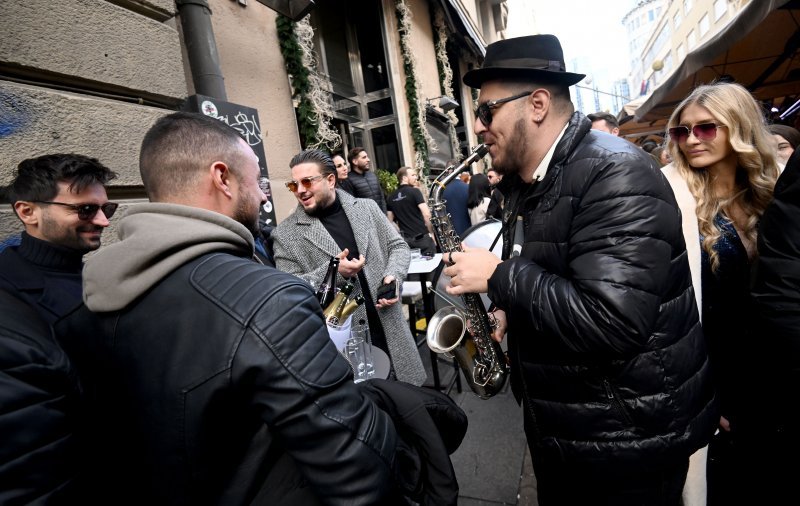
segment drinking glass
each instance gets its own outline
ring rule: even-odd
[[[348,341],[347,348],[348,357],[354,370],[355,382],[359,382],[374,376],[374,362],[372,354],[372,346],[369,339],[369,332],[367,328],[361,327],[351,329],[351,336]]]

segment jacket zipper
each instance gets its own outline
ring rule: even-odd
[[[604,379],[603,382],[609,402],[618,410],[623,417],[626,422],[630,425],[633,423],[627,411],[619,398],[615,395],[614,390],[610,383],[608,379]]]

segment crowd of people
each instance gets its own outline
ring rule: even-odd
[[[108,200],[106,185],[117,175],[95,158],[76,154],[51,154],[22,161],[6,193],[25,230],[0,252],[0,433],[5,435],[0,461],[0,503],[225,504],[457,504],[458,484],[449,457],[466,434],[467,416],[446,394],[423,386],[427,375],[397,294],[381,296],[381,287],[405,281],[413,248],[428,256],[439,250],[423,181],[414,167],[397,169],[398,189],[386,196],[363,147],[333,154],[312,148],[298,153],[289,164],[296,209],[272,229],[258,220],[265,198],[255,154],[231,127],[203,115],[177,112],[159,118],[143,138],[138,165],[149,202],[129,207],[117,224],[119,240],[100,249],[102,234],[119,205]],[[798,408],[791,400],[800,382],[800,154],[795,150],[800,134],[789,126],[768,124],[760,103],[741,85],[729,82],[700,85],[672,111],[662,144],[649,152],[621,137],[613,114],[575,112],[568,89],[585,76],[567,71],[560,42],[550,34],[507,39],[488,45],[483,65],[464,74],[463,82],[479,92],[474,130],[488,149],[492,167],[454,179],[442,191],[454,230],[460,237],[486,220],[499,221],[502,256],[477,246],[443,254],[448,294],[487,293],[497,342],[507,341],[511,389],[521,407],[541,505],[719,505],[736,501],[764,505],[792,495],[792,469],[781,465],[799,449]],[[352,369],[332,343],[314,289],[321,285],[331,258],[339,258],[337,284],[351,283],[364,300],[352,317],[368,325],[370,341],[390,359],[388,378],[354,383]]]

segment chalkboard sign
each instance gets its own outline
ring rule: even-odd
[[[260,122],[257,110],[252,108],[201,95],[193,95],[187,99],[187,104],[190,111],[201,113],[224,122],[236,130],[244,140],[251,147],[258,158],[261,174],[261,178],[266,179],[266,191],[267,201],[260,210],[260,218],[269,225],[276,226],[276,220],[273,199],[270,186]]]

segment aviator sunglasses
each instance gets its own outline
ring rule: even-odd
[[[726,126],[714,123],[700,123],[702,124],[697,124],[690,128],[686,126],[678,126],[669,128],[668,132],[671,139],[677,143],[683,143],[688,139],[690,132],[700,141],[709,141],[715,139],[717,134],[717,129],[720,127],[724,127]]]
[[[292,180],[285,183],[286,187],[292,192],[296,192],[300,183],[305,189],[309,189],[312,185],[315,180],[319,179],[324,177],[325,175],[321,174],[314,176],[301,178],[299,181]]]
[[[50,201],[32,201],[36,203],[51,205],[58,205],[70,208],[77,213],[79,219],[83,221],[90,221],[97,215],[98,210],[102,210],[106,218],[110,219],[115,213],[118,207],[119,203],[108,202],[104,204],[72,204]]]
[[[495,108],[502,104],[522,98],[530,95],[534,91],[527,91],[510,97],[488,101],[478,106],[475,113],[478,118],[485,127],[488,127],[491,123],[493,119],[491,109]]]

